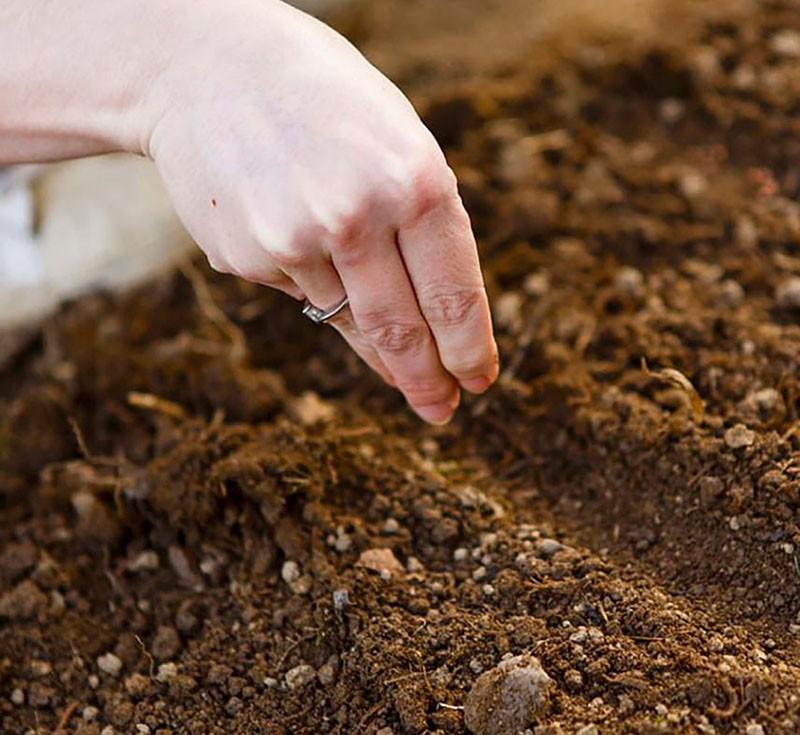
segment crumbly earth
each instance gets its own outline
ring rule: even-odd
[[[480,241],[503,357],[503,378],[487,396],[467,400],[451,427],[425,428],[327,331],[302,322],[295,303],[193,265],[124,296],[94,295],[69,305],[40,328],[3,338],[0,379],[0,729],[3,733],[286,734],[408,735],[466,733],[463,708],[477,679],[511,656],[528,657],[542,694],[502,680],[512,665],[483,677],[512,699],[472,691],[469,721],[476,732],[521,718],[536,735],[615,733],[794,733],[800,731],[800,377],[800,9],[789,2],[742,3],[729,17],[699,13],[681,32],[605,38],[542,51],[534,65],[462,58],[398,50],[395,73],[419,104],[457,171]],[[366,49],[390,55],[385,17],[374,11],[357,28]]]

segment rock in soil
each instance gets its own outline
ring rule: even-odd
[[[465,724],[474,735],[514,735],[534,725],[550,709],[550,691],[553,683],[537,659],[529,655],[522,655],[507,659],[478,678],[466,698],[464,709]]]

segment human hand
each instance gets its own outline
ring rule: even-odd
[[[402,93],[375,69],[346,40],[316,20],[276,0],[239,0],[228,2],[185,2],[186,13],[170,48],[170,57],[153,85],[145,106],[151,122],[141,146],[155,161],[178,213],[214,268],[281,290],[326,310],[347,295],[350,306],[330,321],[357,353],[389,383],[397,386],[420,417],[435,424],[448,421],[458,404],[461,389],[481,393],[497,378],[498,364],[489,311],[470,223],[457,192],[456,181],[435,141]]]

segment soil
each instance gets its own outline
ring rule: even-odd
[[[726,18],[699,2],[691,23],[644,34],[593,34],[569,24],[562,35],[584,39],[498,62],[498,20],[487,59],[454,57],[432,44],[396,45],[384,19],[398,4],[377,3],[358,26],[358,38],[372,55],[396,56],[394,71],[448,151],[479,238],[503,356],[503,378],[487,396],[469,399],[448,428],[426,428],[327,331],[303,322],[295,303],[195,264],[123,296],[96,294],[67,305],[44,325],[3,340],[0,380],[0,724],[3,733],[354,735],[625,733],[800,733],[800,206],[800,8],[788,2],[740,3]],[[432,4],[404,0],[417,15]]]

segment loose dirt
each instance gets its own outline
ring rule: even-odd
[[[124,296],[92,295],[70,305],[38,329],[3,338],[0,407],[0,727],[3,733],[351,735],[626,733],[792,733],[800,731],[800,378],[800,9],[792,2],[739,3],[727,18],[704,6],[676,33],[612,34],[566,28],[583,42],[557,44],[501,62],[495,48],[486,64],[426,43],[395,49],[394,71],[448,151],[480,241],[504,359],[500,384],[486,396],[467,400],[452,426],[426,429],[327,331],[302,322],[294,302],[193,265]],[[385,14],[397,4],[377,3],[352,31],[372,56],[393,54]],[[410,2],[409,18],[431,4]]]

